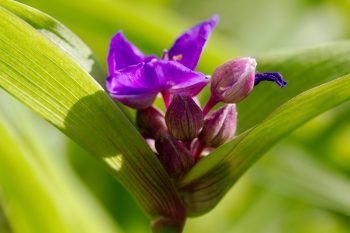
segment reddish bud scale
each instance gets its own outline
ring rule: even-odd
[[[229,140],[233,138],[236,130],[237,118],[237,114],[236,109],[234,104],[228,104],[214,112],[205,120],[203,128],[198,138],[202,144],[208,147],[217,147],[223,144]]]
[[[185,144],[170,135],[164,135],[155,141],[155,146],[158,152],[158,158],[162,164],[166,169],[168,173],[171,177],[176,179],[182,176],[187,173],[189,169],[193,166],[194,162],[194,157],[192,156],[190,151],[186,148]]]
[[[198,136],[199,133],[203,125],[204,119],[202,111],[200,108],[190,96],[175,95],[172,100],[171,104],[170,104],[165,116],[165,120],[168,127],[169,133],[177,139],[185,141],[189,141]]]
[[[167,133],[167,129],[163,113],[161,111],[154,107],[148,107],[148,108],[141,110],[137,111],[136,122],[139,128],[148,135],[153,138],[158,138],[159,136]]]

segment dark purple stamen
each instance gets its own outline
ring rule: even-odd
[[[258,74],[260,73],[255,74],[255,79],[254,86],[258,85],[261,81],[272,81],[274,82],[281,87],[284,87],[287,83],[283,78],[281,74],[277,72],[265,72],[267,73]]]

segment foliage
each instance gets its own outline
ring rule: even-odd
[[[135,128],[132,121],[132,112],[118,108],[95,80],[103,81],[105,75],[102,67],[109,38],[120,28],[138,41],[146,51],[162,51],[185,24],[190,24],[172,11],[176,7],[167,1],[148,4],[140,2],[136,5],[126,1],[91,0],[83,1],[54,0],[50,2],[24,1],[57,17],[80,35],[97,53],[96,59],[89,48],[65,26],[47,15],[19,3],[6,0],[0,0],[0,86],[76,142],[97,159],[90,163],[100,162],[126,189],[151,219],[161,216],[175,217],[174,208],[179,208],[182,196],[190,215],[198,216],[214,208],[241,175],[275,144],[297,128],[316,116],[349,100],[350,70],[350,43],[345,41],[305,49],[291,50],[258,56],[258,71],[280,71],[289,83],[286,89],[275,89],[267,84],[259,86],[248,99],[239,105],[239,135],[232,141],[220,147],[198,163],[185,177],[178,187],[174,186],[164,170]],[[216,231],[224,232],[261,232],[272,227],[276,232],[294,221],[299,227],[294,232],[344,232],[347,226],[349,198],[343,194],[349,191],[347,167],[326,153],[322,158],[315,158],[319,141],[326,143],[337,141],[343,127],[334,127],[342,118],[342,126],[347,124],[348,106],[344,110],[332,111],[333,117],[323,131],[318,131],[315,141],[304,142],[289,137],[290,144],[282,144],[272,154],[283,154],[283,158],[271,155],[271,161],[262,163],[237,185],[243,193],[229,192],[222,205],[201,219],[190,221],[185,231],[192,232],[198,230],[206,219],[216,214],[213,221]],[[113,221],[88,194],[77,180],[66,160],[56,164],[56,158],[44,147],[48,138],[41,137],[39,142],[32,142],[35,132],[36,120],[14,120],[21,113],[25,119],[31,114],[19,107],[12,116],[7,113],[10,108],[4,106],[13,100],[3,93],[0,126],[1,141],[0,150],[2,159],[0,177],[1,201],[9,226],[13,232],[97,232],[120,232]],[[217,35],[209,46],[198,68],[209,73],[219,64],[232,55],[234,46],[227,37]],[[145,231],[144,226],[132,229],[131,221],[119,215],[117,219],[127,232]],[[286,214],[277,222],[276,217],[285,211],[312,215],[309,222]],[[306,127],[297,132],[303,135],[315,130]],[[88,179],[91,188],[97,189],[102,185]],[[328,220],[334,226],[326,229],[320,226]],[[332,168],[322,167],[321,162],[328,162]],[[348,150],[343,140],[339,150]],[[66,145],[64,137],[59,134],[58,138]],[[165,20],[156,20],[152,13]],[[334,128],[339,129],[330,134],[329,130]],[[263,221],[258,220],[261,215],[267,220]],[[315,128],[319,128],[320,123],[315,123]],[[79,152],[80,156],[84,157],[85,152]],[[117,211],[128,211],[125,207]],[[85,164],[78,164],[78,170]],[[345,174],[337,174],[334,169]],[[120,202],[117,197],[112,202]],[[106,197],[109,193],[99,194]],[[233,196],[235,201],[227,199]],[[255,221],[256,226],[249,226]],[[291,206],[292,202],[299,205]]]

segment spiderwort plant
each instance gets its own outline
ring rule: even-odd
[[[103,72],[92,59],[91,50],[64,26],[47,15],[15,1],[0,1],[0,39],[5,43],[0,43],[0,87],[21,101],[97,158],[115,177],[135,199],[143,210],[154,220],[153,229],[158,232],[165,227],[179,233],[187,216],[199,216],[211,210],[245,171],[273,145],[287,134],[315,116],[350,99],[350,56],[350,42],[335,43],[303,50],[274,54],[261,58],[258,68],[268,67],[272,70],[281,71],[291,80],[298,80],[298,85],[288,86],[289,91],[277,95],[278,90],[261,89],[257,96],[251,96],[239,108],[239,122],[241,130],[251,128],[226,143],[232,136],[236,125],[232,122],[237,120],[235,101],[247,93],[262,80],[269,79],[284,84],[277,73],[252,74],[251,70],[255,71],[255,65],[248,66],[246,75],[238,75],[240,81],[248,78],[249,89],[241,89],[224,75],[213,75],[213,81],[217,76],[217,86],[210,80],[213,91],[211,104],[206,104],[207,113],[198,105],[192,113],[193,96],[167,94],[169,106],[165,114],[152,107],[139,108],[137,118],[141,132],[152,147],[149,148],[130,120],[113,103],[93,77],[98,78]],[[33,232],[58,232],[76,232],[78,228],[85,232],[105,232],[103,226],[112,225],[94,215],[76,216],[78,221],[67,220],[67,214],[80,213],[87,203],[79,203],[72,208],[56,209],[65,201],[49,192],[53,189],[36,174],[48,171],[41,166],[31,166],[22,174],[23,169],[7,169],[19,164],[18,159],[34,162],[32,153],[20,153],[31,152],[31,148],[17,147],[16,133],[5,120],[1,126],[2,135],[1,156],[1,176],[4,195],[12,203],[2,203],[6,207],[19,204],[15,215],[7,217],[12,229],[21,229],[21,222],[25,224],[23,229]],[[16,195],[28,191],[28,181],[43,192],[34,199],[27,199],[27,195]],[[184,58],[177,55],[171,57],[167,52],[159,60],[179,62]],[[210,107],[220,100],[223,108],[214,111]],[[177,110],[188,114],[179,118],[169,112]],[[144,20],[135,14],[134,26]],[[226,144],[204,156],[208,151],[222,143]],[[28,200],[39,208],[26,208]],[[341,198],[340,202],[346,207],[348,199]],[[52,214],[47,218],[48,206],[52,207]],[[234,69],[226,69],[232,78]],[[117,12],[124,12],[124,8],[116,7]],[[155,58],[150,57],[141,62],[149,62]],[[301,113],[295,110],[301,107],[305,110]],[[14,176],[19,176],[18,182],[13,182]],[[342,214],[344,208],[334,208]],[[14,124],[14,128],[21,129],[21,125]],[[53,200],[45,203],[40,204],[41,200]],[[188,150],[189,145],[196,150]],[[294,116],[292,120],[285,116]],[[272,132],[266,137],[266,131]],[[192,122],[196,123],[185,129]],[[211,51],[219,55],[219,51]],[[198,159],[192,158],[199,154]]]
[[[169,50],[165,50],[160,58],[154,55],[145,55],[125,38],[122,32],[118,32],[112,39],[108,56],[109,75],[106,82],[107,89],[114,99],[137,110],[136,123],[147,142],[151,147],[175,184],[209,151],[223,144],[233,138],[236,130],[237,118],[236,104],[245,99],[257,84],[263,81],[272,81],[282,87],[287,84],[282,75],[276,72],[256,73],[257,64],[255,58],[247,57],[231,60],[220,66],[214,71],[211,80],[207,76],[194,70],[196,67],[203,49],[218,20],[217,15],[212,18],[193,27],[180,36]],[[211,87],[211,95],[204,107],[199,106],[194,98],[209,82]],[[172,226],[177,233],[182,231],[183,223],[172,222],[168,219],[154,223],[152,228],[156,233],[166,225]],[[164,101],[166,112],[164,113],[152,105],[155,99],[160,92]],[[211,113],[212,108],[221,101],[225,105]]]

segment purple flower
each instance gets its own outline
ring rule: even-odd
[[[118,32],[112,39],[108,56],[109,76],[106,82],[107,88],[113,98],[124,104],[137,109],[143,109],[151,106],[159,91],[165,96],[179,94],[193,96],[197,95],[201,90],[209,81],[207,77],[202,73],[193,71],[197,65],[200,56],[204,46],[211,32],[218,21],[218,17],[214,16],[209,20],[201,23],[188,30],[178,38],[170,49],[164,52],[161,59],[157,59],[155,55],[146,56],[138,49],[123,37],[122,32]]]
[[[245,57],[243,58],[235,59],[227,62],[217,68],[214,72],[212,76],[211,83],[211,91],[213,98],[214,98],[225,103],[237,103],[241,101],[249,95],[252,90],[254,86],[255,76],[255,72],[257,64],[255,58]]]
[[[214,98],[225,103],[237,103],[241,101],[247,97],[252,90],[254,86],[258,85],[262,81],[272,81],[281,87],[284,87],[287,83],[283,78],[281,74],[277,72],[256,73],[256,68],[257,64],[255,59],[250,57],[243,57],[245,58],[240,58],[229,61],[220,66],[214,71],[211,82],[211,91]]]
[[[203,110],[205,116],[218,102],[229,103],[239,103],[249,95],[255,86],[259,84],[262,81],[271,81],[275,83],[281,87],[285,87],[287,83],[283,78],[281,74],[277,72],[256,73],[256,68],[257,64],[255,59],[250,57],[245,57],[231,60],[217,67],[212,76],[211,83],[211,96],[209,100]]]

